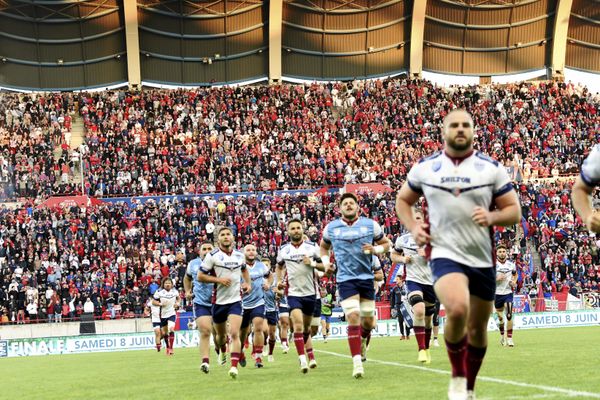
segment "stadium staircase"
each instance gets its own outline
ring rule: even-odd
[[[84,142],[85,134],[84,124],[82,119],[73,116],[70,147],[73,150],[78,150],[79,146]],[[73,171],[73,176],[72,183],[81,183],[80,165],[77,162]],[[62,152],[61,145],[56,146],[53,153],[55,161],[57,161],[60,159]]]
[[[84,119],[78,118],[72,122],[71,141],[70,146],[72,150],[78,151],[80,145],[84,142],[85,134],[85,130],[83,120]],[[80,170],[81,166],[79,162],[77,162],[73,174],[73,183],[81,184],[81,175]]]

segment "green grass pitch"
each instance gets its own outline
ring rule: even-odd
[[[297,358],[293,344],[289,354],[283,355],[278,343],[275,352],[275,363],[265,363],[264,369],[255,369],[250,359],[247,368],[242,368],[236,381],[228,377],[229,362],[225,367],[217,365],[215,353],[211,353],[211,371],[207,376],[199,371],[199,354],[197,349],[176,349],[174,357],[166,357],[164,351],[139,351],[0,359],[1,399],[160,399],[279,399],[283,400],[344,399],[445,399],[449,375],[449,365],[444,347],[432,348],[432,364],[422,367],[416,360],[416,343],[413,336],[409,341],[400,341],[396,336],[372,339],[364,379],[354,380],[351,376],[352,367],[346,340],[317,341],[315,345],[318,368],[304,375],[299,372]],[[515,331],[515,348],[500,347],[498,332],[491,333],[489,347],[476,389],[478,399],[537,399],[600,398],[600,327]]]

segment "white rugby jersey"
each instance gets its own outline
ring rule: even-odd
[[[223,305],[230,304],[236,302],[241,301],[241,290],[242,272],[246,267],[244,254],[238,250],[234,250],[230,255],[218,248],[206,255],[200,268],[201,271],[208,274],[212,271],[215,276],[219,278],[231,278],[231,285],[228,287],[220,284],[216,284],[213,298],[214,304]]]
[[[152,299],[148,299],[147,305],[150,308],[151,314],[150,313],[152,323],[160,323],[160,306],[156,306],[152,304]]]
[[[287,295],[300,297],[305,296],[316,296],[318,293],[317,286],[316,269],[303,263],[304,256],[308,256],[312,260],[320,259],[320,254],[319,247],[311,242],[305,241],[297,247],[289,242],[281,247],[277,256],[277,263],[280,265],[285,265],[286,269],[288,285],[288,291]]]
[[[514,275],[517,273],[516,266],[513,262],[507,260],[503,263],[497,260],[496,263],[496,295],[504,295],[511,294],[513,291],[510,285]]]
[[[438,152],[421,160],[412,167],[407,177],[407,182],[413,191],[424,194],[428,207],[428,220],[431,242],[427,249],[431,251],[429,259],[446,258],[471,267],[484,268],[493,267],[492,242],[492,228],[479,226],[472,219],[473,209],[477,206],[489,209],[493,206],[495,197],[502,195],[514,189],[504,166],[491,158],[479,152],[474,152],[461,161],[455,161],[444,153]]]
[[[160,289],[156,291],[154,295],[154,299],[161,302],[160,311],[160,318],[168,318],[172,316],[176,315],[175,306],[176,301],[179,296],[179,292],[174,288],[168,291],[164,289]]]
[[[589,186],[594,187],[600,185],[600,144],[596,144],[588,156],[584,161],[581,168],[581,177],[584,182]]]
[[[426,258],[418,254],[418,246],[410,233],[407,233],[398,237],[395,242],[394,247],[395,251],[411,257],[411,262],[406,265],[406,280],[427,285],[433,285],[432,275]]]

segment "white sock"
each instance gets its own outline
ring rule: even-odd
[[[300,363],[302,364],[306,364],[307,362],[306,355],[302,354],[304,355],[299,355]]]
[[[352,358],[355,366],[358,365],[362,365],[362,359],[361,355],[356,355]]]

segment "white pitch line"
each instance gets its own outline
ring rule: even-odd
[[[600,393],[578,391],[557,387],[526,383],[483,376],[477,376],[479,381],[491,382],[496,383],[542,390],[548,392],[560,393],[572,397],[581,397],[596,398],[600,399]],[[420,366],[387,361],[369,359],[368,362],[401,367],[405,368],[421,370],[446,375],[450,375],[450,371]],[[344,354],[322,350],[315,350],[314,351],[339,357],[346,358],[352,358],[351,356]]]
[[[535,394],[537,395],[517,396],[510,396],[503,398],[506,400],[512,400],[533,399],[554,398],[559,394]]]

